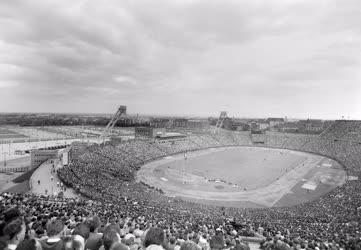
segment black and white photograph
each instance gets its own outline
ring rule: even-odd
[[[0,0],[0,250],[318,250],[361,250],[361,0]]]

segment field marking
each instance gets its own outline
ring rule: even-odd
[[[348,179],[350,181],[357,181],[358,180],[358,176],[348,176],[347,180]]]
[[[304,190],[305,189],[314,191],[317,187],[317,185],[313,182],[308,182],[304,184],[301,186]]]

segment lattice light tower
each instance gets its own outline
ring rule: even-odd
[[[217,133],[220,129],[221,128],[222,128],[224,120],[225,120],[226,117],[227,119],[227,112],[225,111],[221,111],[220,114],[219,119],[217,121],[216,126],[214,130],[214,133]]]
[[[126,111],[127,107],[124,105],[120,105],[118,109],[109,122],[106,127],[103,131],[100,137],[102,142],[104,143],[105,141],[105,139],[109,134],[110,133],[117,122],[122,116],[126,115]]]

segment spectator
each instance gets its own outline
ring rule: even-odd
[[[33,239],[25,239],[19,243],[16,249],[17,250],[42,250],[41,245],[37,240]]]
[[[105,230],[103,234],[103,246],[104,250],[110,250],[112,246],[116,243],[120,243],[121,239],[120,238],[119,230],[115,227],[111,225],[109,225]]]
[[[11,250],[15,250],[20,242],[24,240],[25,237],[26,227],[22,219],[20,218],[16,218],[11,221],[4,227],[3,232],[4,236],[6,240],[7,249]]]
[[[175,250],[176,243],[176,239],[174,236],[169,239],[169,243],[167,247],[167,250]]]
[[[89,238],[90,232],[89,226],[85,223],[79,223],[75,228],[72,234],[74,235],[78,235],[82,237],[85,241]]]
[[[115,242],[111,248],[111,250],[129,250],[129,248],[125,245],[119,242],[116,242],[116,244]]]
[[[84,250],[85,248],[85,241],[83,237],[78,234],[76,234],[75,236],[74,234],[73,240],[73,244],[72,242],[73,248],[75,250]]]
[[[150,228],[146,233],[144,243],[145,248],[148,250],[161,250],[163,249],[164,239],[164,233],[162,229],[153,227],[155,228]]]
[[[180,249],[181,250],[199,250],[199,247],[193,242],[186,242],[184,243],[183,243]]]
[[[51,221],[50,221],[47,226],[47,234],[48,238],[41,241],[40,242],[43,250],[61,250],[65,248],[64,246],[64,242],[62,238],[63,234],[64,226],[63,222],[60,220],[56,219]]]
[[[221,235],[217,235],[213,237],[212,238],[210,241],[210,249],[213,250],[219,250],[224,249],[224,241],[222,236]]]
[[[86,240],[85,249],[96,250],[97,250],[101,247],[102,243],[101,241],[102,239],[102,234],[97,232],[100,225],[100,220],[98,216],[94,216],[90,218],[84,223],[88,224],[90,233],[88,239]]]

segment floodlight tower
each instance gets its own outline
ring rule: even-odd
[[[217,133],[220,129],[221,128],[222,128],[224,120],[225,120],[226,117],[227,119],[227,113],[226,111],[222,111],[221,110],[220,115],[217,121],[216,126],[214,130],[214,133]]]
[[[126,111],[127,107],[124,105],[120,105],[118,109],[109,122],[106,127],[103,131],[100,137],[101,140],[104,144],[105,142],[105,138],[109,135],[110,131],[112,131],[113,128],[117,122],[122,116],[126,115]]]

